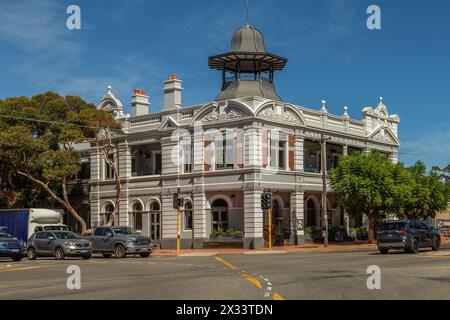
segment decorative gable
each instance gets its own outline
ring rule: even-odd
[[[177,129],[179,125],[178,124],[173,118],[169,116],[162,124],[159,128],[159,131],[168,131],[175,130]]]
[[[369,139],[379,142],[391,144],[396,144],[396,145],[400,144],[399,140],[398,139],[392,132],[389,128],[385,127],[380,127],[382,128],[377,129],[374,133],[369,136]]]

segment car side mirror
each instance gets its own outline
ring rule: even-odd
[[[112,235],[113,234],[109,232],[105,234],[107,238],[108,237],[111,237]]]
[[[54,240],[56,239],[52,236],[50,236],[49,235],[48,240]]]

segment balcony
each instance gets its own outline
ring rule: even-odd
[[[154,144],[151,144],[132,147],[131,153],[132,161],[132,176],[135,177],[148,176],[161,175],[162,167],[162,159],[161,146],[158,142]]]

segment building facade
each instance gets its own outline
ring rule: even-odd
[[[398,157],[398,125],[400,120],[397,115],[390,115],[381,98],[377,106],[364,108],[362,120],[351,119],[345,106],[342,116],[329,114],[324,100],[320,110],[309,109],[283,101],[275,89],[275,74],[283,70],[288,60],[267,51],[261,32],[247,24],[233,33],[230,52],[209,58],[209,67],[221,73],[223,86],[215,100],[205,104],[182,107],[182,81],[173,74],[164,84],[164,106],[161,112],[150,113],[149,96],[144,91],[135,90],[131,100],[132,116],[124,115],[122,102],[115,96],[110,88],[98,107],[113,114],[123,125],[123,134],[114,137],[118,147],[117,161],[122,187],[122,193],[117,224],[133,227],[150,236],[164,248],[175,248],[177,235],[177,210],[173,208],[173,195],[178,192],[186,199],[181,215],[181,244],[183,248],[202,248],[207,242],[214,241],[221,232],[229,231],[249,249],[263,248],[268,219],[261,209],[261,193],[268,191],[273,193],[273,217],[287,242],[294,245],[303,243],[305,226],[322,226],[321,206],[322,178],[320,138],[324,135],[328,136],[326,161],[328,170],[336,166],[340,157],[357,151],[366,152],[375,148],[397,163]],[[114,208],[115,184],[111,170],[96,149],[90,149],[90,226],[103,225]],[[330,226],[342,226],[347,228],[359,222],[350,220],[330,192],[327,201]]]

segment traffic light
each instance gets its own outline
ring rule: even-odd
[[[174,194],[173,195],[173,208],[176,209],[182,208],[184,203],[184,198],[180,197],[179,198],[177,193],[176,193]]]
[[[272,193],[263,193],[261,196],[261,208],[264,210],[272,209]]]

